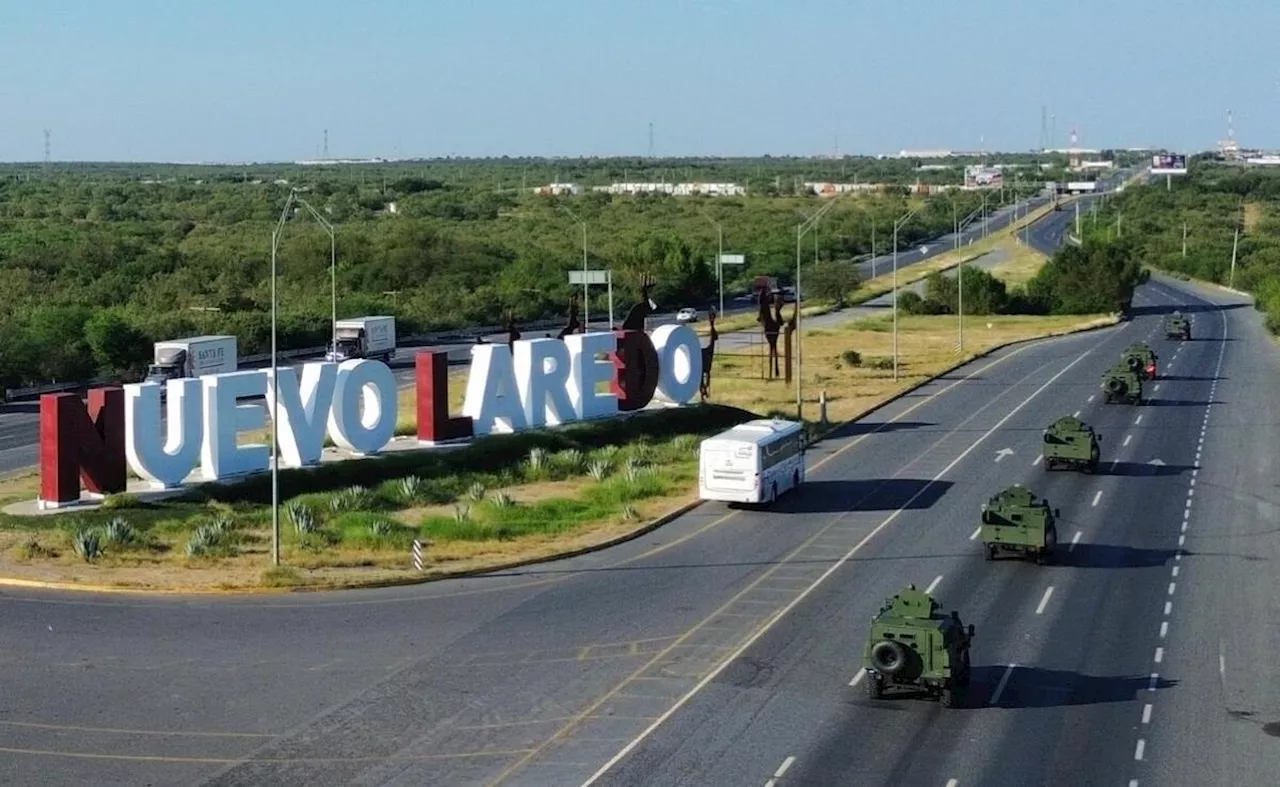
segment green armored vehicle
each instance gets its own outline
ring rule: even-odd
[[[1174,339],[1191,340],[1191,330],[1190,321],[1182,315],[1180,311],[1176,311],[1165,320],[1165,337],[1169,339]]]
[[[1115,365],[1104,374],[1101,386],[1104,392],[1104,402],[1109,403],[1117,401],[1134,404],[1140,404],[1142,400],[1142,377],[1128,364],[1122,362]]]
[[[1057,546],[1056,520],[1059,514],[1057,509],[1051,510],[1046,500],[1037,498],[1029,489],[1020,485],[1013,485],[991,498],[982,508],[980,536],[987,560],[994,560],[999,551],[1014,552],[1034,556],[1038,565],[1052,560]]]
[[[1121,357],[1123,363],[1144,379],[1150,379],[1156,377],[1157,371],[1157,362],[1158,358],[1155,352],[1143,342],[1137,342],[1126,348]]]
[[[930,595],[918,590],[914,584],[887,600],[873,620],[863,659],[869,698],[882,698],[886,687],[913,688],[938,696],[943,707],[953,707],[962,702],[964,691],[970,683],[970,648],[974,633],[974,625],[963,626],[957,612],[945,615],[938,611],[941,607]]]
[[[1044,448],[1043,452],[1045,469],[1051,471],[1061,467],[1073,469],[1082,469],[1090,473],[1095,472],[1099,461],[1101,436],[1096,434],[1092,428],[1079,419],[1072,416],[1065,416],[1057,420],[1046,429],[1043,435]]]

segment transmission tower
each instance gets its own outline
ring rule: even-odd
[[[653,123],[651,120],[648,125],[648,158],[654,158],[654,132]]]
[[[43,129],[44,145],[44,164],[47,169],[51,164],[51,130],[47,129]]]
[[[326,160],[329,158],[328,131],[326,128],[323,133],[323,151],[322,158]]]
[[[1047,107],[1042,104],[1041,113],[1040,145],[1042,150],[1048,150],[1051,144],[1049,133]]]

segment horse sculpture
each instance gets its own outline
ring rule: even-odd
[[[781,312],[782,308],[782,300],[780,295],[770,293],[768,285],[760,285],[758,296],[759,304],[757,322],[762,325],[764,335],[769,347],[769,361],[770,377],[780,376],[779,360],[777,343],[783,320]],[[769,309],[772,301],[773,310]]]
[[[506,325],[506,329],[508,336],[508,341],[509,347],[514,348],[514,342],[521,338],[521,333],[518,329],[514,316],[513,310],[508,310],[508,319]]]
[[[621,326],[623,330],[630,330],[643,331],[645,327],[645,319],[656,310],[657,305],[650,297],[650,291],[655,282],[650,274],[646,273],[642,275],[640,289],[641,299],[628,312]]]
[[[579,299],[578,293],[576,291],[571,294],[569,307],[567,312],[568,320],[567,324],[556,336],[557,339],[563,339],[568,335],[576,333],[582,328],[582,324],[580,320],[578,311]]]
[[[708,319],[710,329],[709,336],[709,344],[701,349],[701,360],[702,368],[700,390],[702,402],[710,397],[711,370],[718,333],[715,326],[716,313],[713,307],[709,312]]]

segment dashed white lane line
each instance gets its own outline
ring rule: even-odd
[[[1137,762],[1143,760],[1145,748],[1145,740],[1140,738],[1137,742],[1135,749],[1134,758]]]
[[[1158,664],[1162,662],[1163,658],[1164,651],[1163,647],[1157,647],[1155,651],[1154,658],[1154,662]]]
[[[788,756],[781,764],[774,774],[774,778],[781,778],[794,762],[796,758],[793,756]]]
[[[1159,635],[1162,639],[1167,637],[1168,629],[1168,621],[1162,621],[1160,628],[1160,633]]]
[[[1219,656],[1219,670],[1221,676],[1225,676],[1225,658],[1221,653]]]
[[[1158,681],[1159,677],[1158,673],[1152,672],[1149,677],[1149,681],[1147,689],[1149,691],[1155,691]]]
[[[1081,531],[1077,530],[1073,536],[1068,547],[1068,551],[1072,551],[1077,545],[1082,535]]]
[[[927,587],[925,590],[926,595],[932,594],[935,589],[940,582],[943,578],[943,575],[939,575],[933,579],[933,580]]]
[[[858,685],[865,676],[865,670],[861,670],[849,681],[848,685],[852,687]]]
[[[1095,494],[1091,505],[1095,507],[1097,506],[1102,494],[1102,490],[1098,490]]]
[[[1037,457],[1033,460],[1032,465],[1035,466],[1039,464],[1042,460],[1043,459],[1043,455],[1037,455]]]
[[[981,530],[981,526],[975,529],[969,538],[969,540],[976,540],[980,534]]]
[[[1142,715],[1142,724],[1149,724],[1151,716],[1152,710],[1152,705],[1148,703],[1144,707]]]
[[[1078,418],[1081,412],[1082,411],[1078,410],[1074,412],[1073,417],[1074,417]]]
[[[1185,545],[1185,538],[1186,540],[1185,534],[1179,536],[1179,540],[1178,543],[1179,547],[1181,547]]]
[[[1123,442],[1123,446],[1127,446],[1130,442],[1132,437],[1132,435],[1126,435]]]
[[[957,779],[953,778],[947,781],[946,787],[956,787],[959,783]]]
[[[1090,395],[1087,399],[1088,402],[1092,402],[1094,400],[1095,396],[1096,395]]]
[[[1139,414],[1135,420],[1135,425],[1139,425],[1141,423],[1143,416]]]
[[[1170,582],[1168,589],[1168,595],[1173,595],[1175,592],[1177,582]]]
[[[1176,578],[1178,576],[1180,567],[1175,565],[1172,569],[1171,575]]]
[[[1013,671],[1016,667],[1016,663],[1009,663],[989,701],[990,706],[998,703],[1000,697],[1005,689]]]
[[[1166,601],[1163,615],[1168,616],[1171,614],[1172,606],[1171,602]]]
[[[1161,386],[1160,384],[1156,384],[1153,389],[1154,391],[1158,391],[1159,390]]]
[[[1128,785],[1128,787],[1138,787],[1139,783],[1137,779],[1131,779]]]
[[[1038,615],[1043,613],[1052,595],[1054,588],[1053,586],[1049,586],[1046,590],[1036,610],[1036,614]]]

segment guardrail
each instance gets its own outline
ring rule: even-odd
[[[477,337],[502,332],[506,329],[502,324],[403,337],[396,350],[435,346],[442,344],[474,342]],[[113,377],[98,377],[90,380],[48,384],[5,390],[5,401],[17,401],[49,393],[65,392],[121,382]],[[277,358],[287,360],[324,356],[328,349],[327,345],[277,351]],[[251,368],[255,365],[270,361],[272,353],[266,352],[243,356],[238,359],[238,366]],[[539,331],[563,326],[560,320],[544,320],[519,325],[521,331]]]

